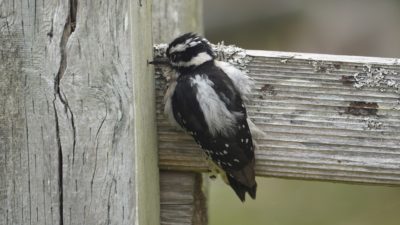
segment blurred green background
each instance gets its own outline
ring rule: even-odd
[[[320,53],[388,57],[400,58],[400,0],[290,0],[217,0],[204,0],[205,33],[207,38],[214,43],[224,40],[226,44],[235,44],[242,48]],[[331,225],[400,225],[400,187],[392,187],[356,185],[311,181],[301,181],[270,178],[257,178],[259,186],[256,201],[248,200],[244,204],[239,201],[231,189],[219,179],[210,182],[209,213],[210,225],[312,225],[316,224]]]

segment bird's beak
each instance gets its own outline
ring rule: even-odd
[[[166,58],[161,58],[157,57],[159,58],[154,58],[153,61],[149,61],[148,64],[157,65],[170,65],[170,63],[168,59]]]

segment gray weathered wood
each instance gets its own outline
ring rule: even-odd
[[[140,108],[133,101],[142,102],[153,97],[151,93],[140,95],[133,91],[140,80],[138,76],[145,76],[151,72],[145,61],[151,54],[151,33],[150,29],[137,31],[135,27],[148,27],[150,19],[150,1],[81,1],[77,0],[61,1],[1,1],[0,6],[0,196],[0,224],[132,224],[144,221],[140,224],[157,224],[159,220],[157,206],[148,219],[143,219],[140,202],[138,192],[142,190],[147,209],[158,204],[158,185],[146,186],[152,182],[135,185],[144,178],[157,180],[155,145],[143,140],[140,133],[144,126],[140,125],[150,118],[138,114]],[[142,164],[137,162],[137,157],[146,159],[149,175],[136,173]],[[147,82],[151,84],[152,78],[149,74]],[[139,156],[147,151],[147,157]],[[150,103],[147,113],[151,115]],[[138,53],[145,56],[138,59]],[[141,148],[147,143],[151,144],[145,148]],[[154,130],[154,125],[146,128]]]
[[[201,0],[192,0],[188,1],[176,0],[153,0],[153,39],[155,43],[168,43],[174,38],[184,33],[188,32],[192,32],[203,33],[203,5],[202,7],[203,1]]]
[[[256,175],[300,179],[311,179],[358,183],[400,185],[400,59],[324,55],[262,51],[247,51],[247,56],[242,58],[234,55],[244,56],[240,50],[237,54],[225,56],[232,61],[239,62],[239,66],[246,66],[250,76],[255,80],[255,86],[250,100],[247,105],[248,113],[253,121],[265,132],[266,136],[258,140],[259,148],[256,152]],[[162,97],[166,82],[160,75],[157,80],[157,101],[160,168],[189,171],[207,171],[207,166],[202,157],[200,150],[189,136],[171,127],[162,112]]]
[[[202,179],[201,174],[189,172],[174,172],[161,171],[160,176],[161,208],[161,224],[203,225],[207,223],[207,216],[206,203],[203,191],[206,186],[202,184]],[[169,42],[174,38],[181,34],[188,32],[192,32],[203,33],[202,21],[202,0],[196,0],[186,1],[178,0],[153,0],[153,37],[154,43],[160,43]]]
[[[206,198],[202,190],[202,177],[200,173],[169,171],[162,171],[160,174],[160,182],[161,190],[160,188],[161,212],[161,224],[165,225],[188,224],[198,225],[207,224],[207,216]]]
[[[158,163],[157,138],[156,133],[155,107],[154,76],[152,76],[154,69],[148,62],[152,59],[152,32],[151,28],[152,20],[152,0],[144,1],[130,1],[132,17],[131,23],[132,35],[132,47],[130,50],[132,53],[133,70],[134,112],[135,117],[134,128],[136,168],[133,168],[133,172],[137,174],[136,179],[136,188],[137,186],[136,197],[137,201],[136,208],[137,215],[136,222],[137,225],[147,225],[160,224],[159,172]]]

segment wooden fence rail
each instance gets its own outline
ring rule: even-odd
[[[226,47],[219,45],[215,47],[220,57],[247,70],[249,75],[255,80],[253,94],[247,105],[249,116],[267,135],[257,141],[260,147],[256,152],[256,172],[258,176],[267,176],[300,179],[308,179],[360,183],[396,185],[400,183],[400,59],[325,55],[298,53],[244,50],[230,46]],[[163,114],[162,98],[165,88],[165,79],[161,74],[169,70],[157,68],[156,72],[157,78],[157,112],[159,143],[159,164],[162,169],[197,171],[207,171],[207,166],[202,157],[201,151],[189,136],[171,126]],[[161,54],[163,47],[157,46],[156,54]]]

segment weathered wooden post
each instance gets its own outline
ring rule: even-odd
[[[177,171],[161,170],[160,175],[161,213],[161,224],[185,224],[202,225],[207,224],[207,213],[206,200],[202,188],[202,176],[200,173]],[[202,0],[191,1],[173,0],[153,0],[153,31],[154,43],[167,43],[179,35],[188,32],[192,32],[203,33],[202,18]],[[158,120],[163,120],[163,118],[158,118]]]
[[[154,108],[154,87],[152,68],[146,65],[152,54],[151,17],[151,1],[142,0],[138,1],[81,1],[77,0],[61,1],[1,1],[0,9],[0,224],[149,224],[159,224],[159,201]]]

